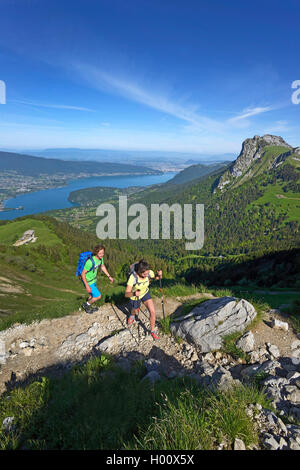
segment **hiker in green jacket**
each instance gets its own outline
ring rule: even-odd
[[[101,293],[98,289],[96,284],[97,278],[97,274],[99,267],[104,274],[108,277],[110,282],[113,283],[114,279],[110,275],[106,267],[105,267],[103,259],[105,251],[105,247],[102,245],[97,245],[93,250],[93,258],[95,265],[93,269],[91,269],[93,265],[92,260],[88,259],[85,264],[83,270],[81,274],[81,278],[89,295],[88,299],[82,306],[87,313],[91,314],[99,309],[96,307],[92,307],[92,305],[101,298]]]
[[[150,313],[150,320],[151,334],[154,339],[160,339],[159,335],[155,329],[156,313],[154,304],[149,291],[150,280],[153,279],[159,280],[162,276],[162,270],[158,270],[156,276],[146,261],[142,260],[134,266],[134,270],[129,276],[125,293],[125,297],[129,299],[131,313],[128,319],[128,324],[131,325],[134,321],[138,312],[142,301]]]

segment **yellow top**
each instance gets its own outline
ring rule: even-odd
[[[139,298],[141,299],[148,291],[149,293],[149,287],[150,281],[148,276],[145,278],[141,278],[141,277],[137,275],[137,283],[133,274],[131,274],[128,280],[127,285],[133,287],[132,291],[135,292],[136,290],[140,290],[140,294]],[[151,279],[155,278],[155,273],[151,270],[149,270],[149,275]],[[129,298],[132,300],[137,300],[138,298],[137,296],[133,296]]]

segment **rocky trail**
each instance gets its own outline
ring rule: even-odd
[[[93,353],[105,352],[115,355],[128,353],[136,357],[142,356],[147,357],[155,344],[155,350],[168,351],[168,356],[176,355],[180,348],[174,339],[164,334],[155,342],[149,333],[149,315],[145,307],[141,307],[139,318],[132,326],[128,327],[127,322],[128,311],[125,306],[119,306],[111,304],[104,304],[94,314],[90,315],[81,310],[64,317],[60,318],[35,322],[29,325],[17,324],[6,330],[0,332],[0,344],[2,343],[2,357],[0,352],[0,359],[3,363],[0,367],[0,393],[19,382],[26,382],[33,376],[37,375],[61,373],[72,365]],[[183,300],[168,297],[165,301],[165,314],[168,315],[178,310],[182,306]],[[154,299],[158,319],[162,316],[160,299]],[[200,295],[186,297],[183,299],[200,298],[204,295]],[[166,364],[166,370],[170,366]]]
[[[300,340],[288,322],[288,318],[278,310],[271,310],[265,313],[264,319],[255,326],[242,338],[239,347],[249,354],[250,361],[236,360],[221,350],[204,351],[197,344],[183,340],[179,342],[174,336],[161,333],[160,340],[154,340],[149,333],[149,315],[143,305],[138,318],[130,328],[127,324],[127,305],[104,304],[95,313],[90,315],[82,311],[77,311],[65,317],[38,322],[28,325],[18,324],[0,333],[0,394],[41,376],[60,376],[76,363],[84,361],[96,354],[107,353],[112,355],[120,367],[129,369],[133,361],[140,360],[144,361],[151,381],[159,380],[162,376],[169,379],[189,375],[208,388],[215,387],[225,390],[232,385],[251,380],[256,373],[261,375],[268,394],[279,413],[299,422],[300,418]],[[294,424],[290,424],[291,428],[287,428],[278,417],[266,414],[265,410],[255,410],[261,414],[261,434],[266,434],[264,447],[272,449],[279,448],[300,449],[300,428]],[[165,298],[165,311],[166,317],[172,313],[180,314],[183,304],[188,300],[206,297],[211,302],[229,298],[218,299],[209,294],[198,294],[186,297]],[[154,298],[158,320],[162,315],[160,298]]]

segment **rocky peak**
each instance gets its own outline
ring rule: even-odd
[[[282,137],[267,134],[261,137],[256,134],[253,138],[249,138],[244,141],[242,145],[242,149],[239,155],[229,168],[221,177],[218,185],[218,189],[222,189],[226,184],[230,183],[232,178],[236,178],[244,174],[247,169],[251,166],[254,161],[260,159],[264,152],[264,148],[267,146],[274,146],[285,147],[290,150],[293,148],[290,145],[286,143]]]

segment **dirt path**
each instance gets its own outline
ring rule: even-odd
[[[294,200],[300,200],[300,198],[294,198],[285,196],[281,194],[276,194],[276,197],[279,198]]]
[[[33,377],[37,377],[41,375],[61,375],[73,364],[89,356],[94,346],[107,338],[122,336],[122,341],[115,344],[113,350],[109,352],[115,355],[134,355],[137,359],[141,358],[150,357],[161,360],[166,368],[166,374],[171,374],[183,367],[187,368],[192,367],[192,361],[186,361],[185,350],[185,343],[178,344],[173,337],[161,334],[161,338],[155,342],[149,333],[149,316],[144,306],[141,310],[139,320],[129,328],[127,324],[127,313],[124,305],[120,306],[107,303],[99,308],[94,314],[89,315],[81,311],[77,311],[67,316],[50,320],[46,319],[29,325],[17,324],[7,330],[0,332],[0,352],[10,352],[5,364],[0,365],[0,394],[13,387],[18,383],[24,383]],[[290,327],[288,333],[270,327],[272,317],[285,321],[285,317],[273,310],[266,315],[266,319],[253,329],[256,346],[264,346],[266,342],[277,345],[282,355],[287,356],[292,356],[291,345],[297,338]],[[174,312],[178,313],[186,300],[205,298],[213,298],[212,294],[200,294],[184,297],[168,297],[164,299],[166,317]],[[153,298],[158,318],[162,318],[161,298]],[[197,361],[196,348],[192,354]],[[122,335],[112,334],[122,331]]]
[[[41,283],[37,281],[34,281],[34,284],[40,286],[62,292],[66,292],[71,293],[78,295],[80,291],[76,291],[71,289],[67,289],[51,286],[53,285],[45,284]],[[26,283],[30,283],[33,281],[25,276],[14,276],[15,279]],[[1,277],[0,276],[0,281],[2,281],[9,285],[14,284],[15,286],[15,282],[7,278]],[[22,289],[21,287],[18,288]]]
[[[109,336],[115,331],[126,330],[130,331],[129,340],[132,340],[130,345],[126,344],[129,352],[145,356],[149,354],[154,345],[168,356],[177,356],[179,346],[174,339],[164,335],[156,343],[149,334],[150,325],[148,313],[145,308],[141,308],[140,320],[128,329],[126,311],[123,306],[118,306],[107,303],[99,308],[94,314],[89,315],[82,311],[77,311],[61,318],[47,319],[27,325],[23,324],[17,324],[7,330],[0,332],[0,347],[4,343],[6,352],[11,351],[10,357],[6,359],[6,363],[0,366],[0,394],[18,382],[22,382],[39,372],[45,375],[49,373],[60,374],[73,362],[78,362],[82,356],[91,351],[80,350],[71,357],[58,354],[62,345],[68,343],[68,338],[79,337],[96,327],[96,337],[98,341]],[[164,298],[165,314],[167,316],[181,308],[184,301],[191,299],[203,298],[204,294],[197,294],[193,296],[170,298]],[[161,298],[153,298],[158,318],[162,318]],[[19,347],[26,341],[29,347]],[[214,297],[208,293],[207,298]],[[171,357],[170,362],[174,362]]]

